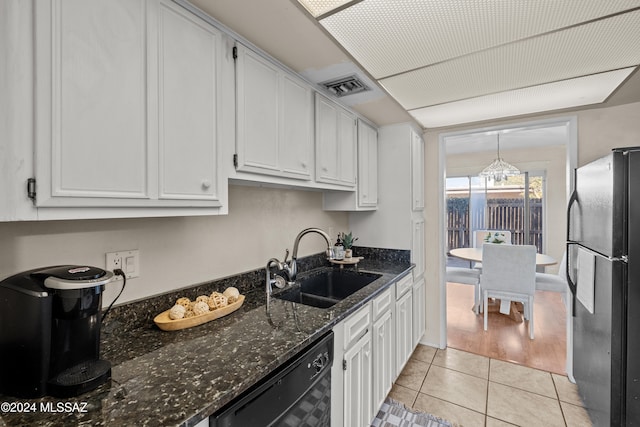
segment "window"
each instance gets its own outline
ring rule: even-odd
[[[469,247],[473,245],[473,231],[478,230],[505,230],[511,232],[513,244],[534,244],[539,252],[543,251],[544,189],[545,181],[544,172],[529,171],[500,182],[496,182],[475,176],[446,178],[447,220],[447,250],[462,247]]]

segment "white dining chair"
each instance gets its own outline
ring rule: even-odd
[[[476,314],[479,314],[481,307],[481,300],[479,283],[480,277],[480,271],[474,268],[446,266],[446,281],[456,283],[465,284],[474,286],[474,304],[473,309]]]
[[[536,290],[549,291],[557,292],[563,295],[563,301],[566,297],[569,290],[566,278],[566,251],[562,256],[557,274],[545,273],[536,273]]]
[[[529,337],[534,340],[534,327],[533,310],[535,291],[536,247],[532,245],[510,245],[485,243],[483,247],[483,267],[480,279],[480,287],[483,298],[484,314],[484,330],[487,331],[488,321],[488,298],[497,298],[520,302],[524,304],[524,317],[529,323]]]

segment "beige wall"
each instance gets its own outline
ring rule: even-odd
[[[131,249],[140,249],[141,277],[129,280],[119,303],[138,299],[218,278],[225,277],[264,266],[270,257],[284,258],[285,249],[292,249],[294,239],[299,231],[310,226],[319,227],[334,234],[347,230],[348,221],[346,213],[326,212],[322,210],[322,192],[316,192],[237,186],[231,186],[229,196],[229,216],[147,218],[100,220],[21,222],[0,223],[0,278],[28,269],[59,264],[86,264],[104,268],[106,252]],[[299,255],[306,255],[322,251],[327,245],[320,236],[312,234],[304,237],[300,244]],[[109,304],[120,289],[118,284],[105,291],[103,304]]]
[[[581,166],[607,154],[612,148],[632,146],[640,146],[640,103],[635,103],[602,109],[595,109],[578,112],[578,165]]]

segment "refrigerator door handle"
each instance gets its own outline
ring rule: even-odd
[[[574,188],[570,197],[567,208],[567,222],[566,220],[567,227],[566,238],[567,242],[571,242],[571,211],[574,203],[578,201],[577,188],[577,169],[574,169]]]
[[[565,267],[565,273],[568,285],[571,292],[571,298],[573,299],[572,304],[572,314],[571,312],[572,317],[575,317],[576,304],[577,284],[573,282],[570,272],[570,261],[571,257],[570,256],[571,252],[570,250],[572,246],[577,245],[579,246],[579,244],[575,242],[567,241],[566,246],[566,259],[567,261]]]
[[[570,296],[573,298],[572,305],[572,316],[575,317],[576,297],[577,285],[572,281],[570,273],[570,250],[572,245],[577,245],[577,243],[571,240],[571,210],[574,204],[578,201],[577,188],[577,167],[574,171],[574,187],[567,206],[567,218],[566,225],[567,223],[566,242],[566,257],[567,261],[565,267],[565,273],[568,285],[572,295]]]

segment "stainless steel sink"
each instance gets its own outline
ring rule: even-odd
[[[328,271],[324,271],[301,279],[293,287],[286,289],[279,293],[272,295],[276,298],[320,308],[328,308],[366,286],[380,277],[382,275],[373,273],[358,272],[351,270],[333,269]]]

